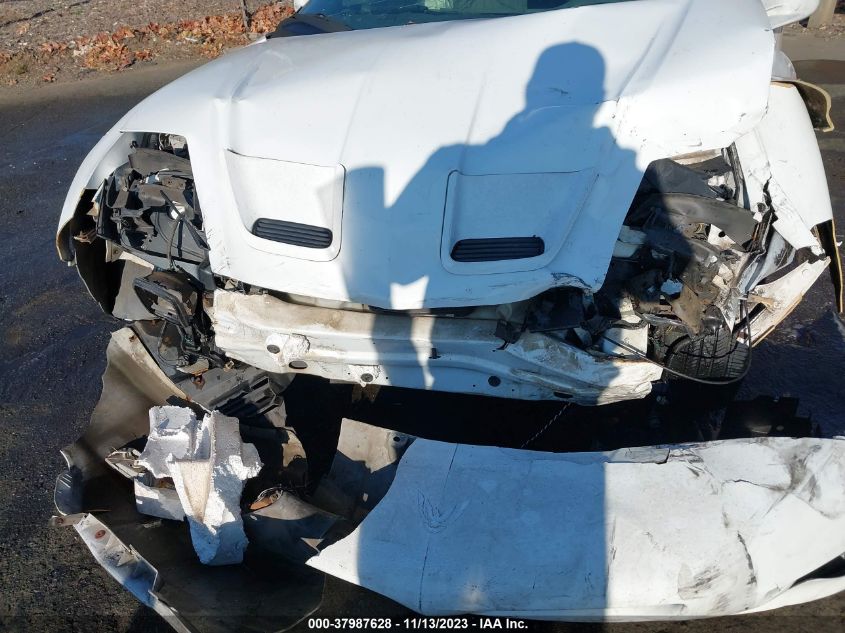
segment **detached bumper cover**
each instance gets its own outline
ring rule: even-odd
[[[404,456],[388,494],[352,535],[325,549],[307,564],[388,596],[426,615],[472,613],[546,619],[681,619],[743,613],[823,597],[845,589],[845,577],[816,580],[806,586],[795,582],[845,552],[845,440],[767,438],[716,442],[708,444],[629,449],[610,453],[552,454],[415,440]]]
[[[845,589],[845,565],[831,565],[845,550],[845,440],[764,438],[620,450],[615,452],[557,454],[416,440],[360,481],[360,491],[375,491],[373,482],[399,462],[387,492],[357,527],[305,556],[307,566],[292,565],[269,546],[276,535],[309,533],[313,512],[301,511],[302,525],[282,519],[277,531],[265,519],[261,532],[247,530],[251,540],[243,564],[219,568],[203,566],[197,561],[186,524],[143,516],[136,511],[131,483],[106,466],[103,458],[116,448],[142,438],[148,431],[148,407],[179,398],[179,392],[155,366],[129,329],[112,337],[103,395],[84,437],[64,451],[69,469],[59,477],[56,490],[57,524],[74,525],[97,560],[119,582],[181,630],[282,630],[312,613],[322,600],[323,577],[314,568],[380,593],[427,615],[472,613],[558,620],[614,620],[677,619],[745,613],[821,598]],[[352,446],[372,448],[377,442],[366,424],[346,424]],[[339,464],[367,463],[339,453]]]

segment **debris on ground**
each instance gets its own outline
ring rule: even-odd
[[[153,515],[162,517],[162,507],[170,508],[174,490],[189,522],[193,545],[202,563],[213,565],[240,564],[247,544],[240,512],[240,501],[245,481],[259,474],[262,464],[255,446],[242,443],[237,419],[214,412],[199,420],[191,409],[171,406],[150,409],[150,431],[145,448],[135,463],[154,477],[157,482],[141,486],[141,496],[136,485],[136,504],[141,513],[155,499]],[[159,482],[171,482],[173,488]],[[173,515],[162,518],[179,518]]]
[[[183,521],[186,516],[173,482],[171,478],[158,479],[151,473],[138,463],[141,454],[135,449],[125,448],[113,452],[106,457],[106,463],[113,469],[133,482],[137,510],[143,514],[171,520]]]

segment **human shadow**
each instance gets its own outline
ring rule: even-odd
[[[461,177],[577,172],[598,191],[606,190],[612,177],[638,182],[642,177],[633,152],[617,145],[613,131],[596,122],[600,107],[616,97],[605,95],[605,63],[599,50],[574,42],[548,47],[537,57],[521,109],[503,117],[504,125],[485,142],[453,144],[436,149],[394,197],[395,182],[385,183],[388,164],[349,170],[345,186],[342,266],[350,299],[369,305],[372,311],[372,365],[357,372],[370,380],[417,389],[508,396],[494,388],[507,382],[508,376],[473,376],[450,367],[454,349],[463,344],[453,327],[455,317],[463,316],[459,297],[452,303],[444,302],[443,274],[427,270],[433,251],[446,259],[454,247],[446,209],[451,189]],[[541,492],[513,488],[532,481],[524,470],[532,459],[528,453],[505,465],[489,452],[481,456],[471,447],[441,444],[418,463],[394,494],[402,496],[400,514],[410,518],[414,533],[400,533],[409,523],[397,520],[394,528],[385,528],[385,518],[359,526],[357,576],[360,583],[421,612],[492,613],[588,610],[598,615],[606,605],[610,564],[606,525],[603,463],[562,467],[558,480],[547,472],[537,480]],[[516,213],[517,222],[507,221],[516,238],[534,237],[529,206],[510,209],[490,208],[490,223],[483,216],[471,218],[479,239],[502,237],[494,219]],[[550,542],[542,542],[554,531],[526,522],[526,517],[557,517],[565,507],[566,524]],[[435,217],[444,230],[438,240],[423,239],[413,228]],[[422,311],[396,311],[393,298],[412,292]],[[607,208],[598,224],[622,223],[628,205],[619,209]],[[574,221],[568,215],[582,210],[564,197],[559,200],[560,224]],[[555,268],[557,253],[544,265],[550,279],[567,279],[568,270]],[[538,430],[529,418],[513,420],[527,439]],[[500,340],[490,343],[492,352],[507,344]],[[573,246],[566,238],[557,247],[563,250]],[[498,322],[491,320],[489,335],[494,333]],[[478,276],[465,283],[481,283]],[[393,555],[401,548],[401,562]],[[493,474],[499,466],[508,472]],[[436,406],[428,415],[438,417]],[[484,470],[491,469],[485,485]],[[495,274],[486,276],[493,286]],[[513,401],[501,400],[503,408]]]

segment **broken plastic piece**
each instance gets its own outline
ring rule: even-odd
[[[246,516],[250,540],[264,549],[282,556],[292,562],[303,564],[319,553],[320,549],[348,535],[354,528],[354,524],[344,518],[321,509],[304,501],[292,493],[282,490],[270,491],[262,500],[262,505]]]
[[[341,428],[336,455],[332,463],[330,472],[323,478],[310,501],[320,508],[358,523],[384,498],[394,479],[399,461],[416,437],[344,418]]]
[[[325,547],[307,565],[387,596],[425,615],[477,614],[562,620],[684,619],[764,610],[831,595],[845,588],[845,575],[801,580],[845,551],[845,501],[841,492],[845,474],[845,441],[818,439],[758,438],[695,444],[625,449],[612,453],[550,453],[415,440],[402,457],[388,493],[350,535]]]
[[[136,449],[126,448],[115,451],[106,457],[105,461],[110,467],[133,482],[137,510],[144,514],[161,518],[181,521],[185,519],[185,513],[172,481],[169,477],[158,479],[139,463],[140,454]]]
[[[171,478],[183,510],[189,521],[193,545],[201,561],[209,566],[241,563],[247,543],[240,511],[240,500],[245,480],[258,475],[262,465],[255,447],[241,441],[238,420],[213,412],[199,421],[191,409],[169,406],[151,408],[150,413],[150,431],[147,444],[137,463],[159,480]],[[143,494],[167,496],[166,488],[148,486],[141,489]],[[147,496],[139,497],[136,478],[136,501],[139,511],[146,512]]]

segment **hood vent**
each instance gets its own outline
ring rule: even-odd
[[[332,244],[333,235],[331,230],[316,226],[274,219],[259,218],[253,226],[253,234],[260,238],[306,248],[321,249],[327,248]]]
[[[545,250],[544,241],[538,237],[508,237],[504,238],[466,239],[456,243],[451,254],[452,259],[459,262],[485,262],[532,258],[542,255]]]

